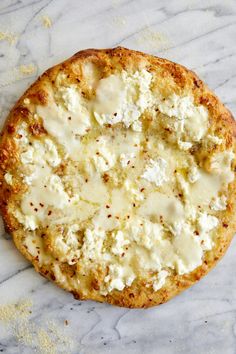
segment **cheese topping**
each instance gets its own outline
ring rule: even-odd
[[[160,100],[158,107],[159,111],[169,118],[166,120],[165,124],[170,127],[175,131],[177,139],[179,140],[179,146],[185,150],[191,147],[190,143],[200,141],[206,133],[209,125],[208,118],[208,113],[207,109],[203,106],[194,104],[193,97],[189,96],[181,97],[174,94],[173,95],[164,100]]]
[[[234,156],[232,151],[212,153],[207,169],[201,165],[195,155],[195,148],[204,149],[204,145],[221,145],[222,139],[208,133],[209,123],[209,113],[204,106],[196,104],[192,96],[178,96],[174,93],[166,98],[152,91],[153,74],[144,69],[133,72],[122,71],[103,78],[95,64],[85,63],[82,69],[92,98],[87,100],[78,86],[69,84],[66,75],[60,74],[56,81],[58,91],[48,90],[48,104],[36,107],[36,120],[40,118],[48,135],[38,139],[31,135],[25,122],[19,127],[15,140],[18,145],[21,164],[20,176],[27,189],[22,195],[20,206],[11,212],[26,231],[25,246],[35,258],[38,254],[36,246],[40,251],[39,261],[41,265],[52,261],[54,265],[56,280],[60,283],[68,282],[70,288],[87,284],[90,274],[95,272],[98,283],[94,286],[103,296],[112,291],[120,291],[145,278],[147,287],[152,285],[154,292],[162,288],[170,275],[187,274],[202,265],[205,250],[210,250],[214,247],[216,231],[219,224],[218,214],[227,208],[227,185],[235,178],[231,167]],[[66,265],[73,268],[73,276],[66,276],[62,269]],[[10,186],[14,181],[11,174],[5,173],[5,180]]]
[[[167,271],[163,270],[158,273],[157,279],[154,279],[153,283],[153,287],[154,291],[156,291],[162,288],[165,283],[165,281],[169,274]]]
[[[115,124],[122,122],[127,128],[132,126],[135,131],[141,131],[141,126],[138,120],[146,108],[150,106],[152,99],[150,88],[152,77],[150,73],[145,70],[141,70],[140,72],[135,72],[134,74],[130,74],[125,71],[122,71],[121,75],[111,75],[108,77],[100,80],[96,92],[96,99],[94,105],[94,116],[100,125],[107,124]]]
[[[85,102],[79,92],[75,91],[75,88],[63,88],[59,91],[59,95],[55,97],[52,92],[49,92],[49,104],[46,106],[37,106],[37,115],[42,118],[44,126],[48,133],[54,138],[55,138],[58,144],[62,145],[66,152],[72,159],[76,160],[81,148],[80,139],[82,136],[86,134],[91,125],[90,119],[90,115]]]
[[[199,181],[200,175],[198,169],[196,166],[192,166],[188,174],[188,178],[191,183],[195,183],[198,179]]]
[[[13,183],[13,177],[8,171],[4,176],[5,181],[10,185],[14,184]]]
[[[150,162],[149,166],[146,167],[146,169],[141,177],[147,180],[156,184],[156,186],[160,186],[168,180],[168,177],[166,173],[167,166],[167,162],[163,159],[161,158],[159,158],[155,161],[151,159]]]
[[[226,209],[227,205],[227,200],[226,196],[222,195],[221,197],[216,197],[212,199],[210,206],[212,210],[218,211],[222,211]]]

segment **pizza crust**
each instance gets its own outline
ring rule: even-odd
[[[27,190],[19,175],[15,175],[15,166],[19,164],[19,152],[14,139],[17,134],[17,129],[22,121],[27,121],[30,127],[30,134],[39,140],[47,133],[40,122],[35,123],[34,116],[34,107],[38,104],[45,106],[49,99],[48,94],[50,85],[56,89],[58,74],[63,71],[72,84],[82,82],[83,93],[87,100],[93,97],[95,91],[93,82],[109,75],[113,72],[114,68],[118,71],[129,68],[131,71],[138,67],[146,67],[151,72],[157,72],[159,76],[158,88],[153,87],[154,93],[157,88],[164,96],[168,96],[173,92],[183,95],[191,93],[194,97],[195,103],[205,106],[209,112],[211,129],[220,134],[224,141],[220,147],[214,145],[206,149],[203,155],[199,154],[198,158],[207,170],[207,156],[218,150],[220,151],[230,149],[235,151],[236,124],[231,114],[220,101],[195,74],[182,66],[160,58],[118,47],[118,48],[101,50],[91,49],[80,51],[71,58],[60,64],[48,70],[29,88],[12,109],[2,131],[0,145],[0,208],[4,219],[6,230],[11,233],[17,248],[34,266],[37,271],[48,279],[53,281],[73,294],[75,298],[83,300],[88,299],[131,308],[135,307],[139,308],[148,307],[164,303],[199,280],[213,268],[217,262],[225,253],[236,229],[235,198],[235,180],[229,184],[227,210],[218,214],[219,224],[214,249],[205,252],[202,264],[190,273],[181,275],[171,274],[162,288],[155,292],[152,287],[147,287],[145,280],[135,281],[129,287],[125,287],[122,291],[115,290],[103,296],[99,290],[104,275],[102,270],[96,269],[89,272],[84,280],[80,278],[81,284],[80,288],[75,289],[73,280],[67,282],[59,281],[55,275],[55,270],[49,266],[41,266],[37,257],[33,257],[23,245],[25,231],[10,210],[19,205],[21,196]],[[88,75],[86,83],[82,80],[86,73],[81,70],[83,63],[93,63],[102,70],[94,73],[92,78]],[[63,272],[68,277],[73,277],[76,267],[63,264]],[[12,185],[6,182],[4,177],[7,171],[10,171],[14,181]],[[235,159],[232,166],[235,172]]]

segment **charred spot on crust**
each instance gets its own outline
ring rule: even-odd
[[[35,123],[29,126],[30,133],[31,132],[34,136],[38,136],[42,135],[46,133],[46,131],[43,126],[39,123]]]
[[[19,106],[15,108],[13,112],[14,117],[21,118],[19,117],[27,118],[29,116],[30,112],[28,108],[23,106]]]
[[[174,80],[176,84],[180,86],[182,89],[185,86],[186,82],[186,80],[183,69],[175,64],[173,63],[167,63],[166,62],[165,67],[168,71]]]
[[[212,94],[207,93],[209,94],[205,95],[202,95],[199,99],[199,104],[206,106],[207,106],[207,108],[212,110],[213,111],[215,110],[216,112],[218,105],[219,105],[217,100],[215,96]]]
[[[106,184],[109,180],[110,176],[106,173],[103,174],[103,179]]]
[[[15,131],[15,126],[13,124],[9,124],[7,127],[7,131],[9,134],[13,134]]]
[[[56,278],[54,274],[52,273],[49,275],[51,280],[54,281],[56,280]]]
[[[34,103],[39,104],[46,105],[48,101],[48,94],[45,90],[41,89],[38,89],[37,91],[29,96],[28,96],[30,100],[32,100]]]
[[[3,169],[5,168],[4,163],[7,162],[8,158],[9,158],[9,154],[8,150],[3,148],[3,149],[0,150],[0,164],[1,164]]]
[[[83,300],[82,296],[81,296],[75,291],[70,291],[70,292],[76,300]]]
[[[201,88],[203,86],[202,82],[199,78],[195,77],[193,79],[194,86],[197,88]]]
[[[93,279],[91,282],[91,286],[94,290],[98,291],[100,289],[99,282],[97,279]]]

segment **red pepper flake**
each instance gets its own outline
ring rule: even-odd
[[[224,228],[228,228],[228,224],[226,223],[224,223],[222,224]]]
[[[105,183],[109,181],[109,175],[105,173],[103,176],[103,179]]]
[[[141,188],[140,190],[142,193],[145,189],[146,188]]]
[[[200,233],[196,230],[195,229],[194,234],[198,236],[199,234]]]
[[[121,255],[121,257],[124,257],[125,254],[124,251]]]

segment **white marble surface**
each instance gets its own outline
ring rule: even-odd
[[[0,111],[2,124],[8,111],[16,100],[36,77],[46,69],[82,49],[90,47],[108,47],[120,45],[149,52],[179,62],[196,71],[221,98],[232,111],[236,114],[236,0],[231,0],[113,0],[0,0],[0,31],[8,31],[17,35],[17,42],[11,46],[8,41],[0,40]],[[10,238],[2,230],[0,240],[0,305],[31,299],[33,304],[29,323],[37,328],[42,328],[49,319],[53,321],[74,341],[72,353],[83,354],[97,353],[156,354],[236,354],[236,280],[235,273],[236,265],[235,250],[236,244],[234,240],[225,257],[213,271],[199,283],[181,295],[161,307],[147,310],[128,310],[91,302],[79,302],[38,275],[15,249]],[[27,353],[40,352],[39,348],[17,337],[13,327],[0,322],[0,352],[9,353]],[[17,75],[18,66],[32,64],[37,68],[32,75]],[[45,14],[52,19],[52,28],[45,28],[42,24],[42,18]],[[55,343],[55,353],[70,353],[69,349]],[[64,320],[68,320],[68,326],[64,325]],[[43,349],[44,353],[51,352]]]

